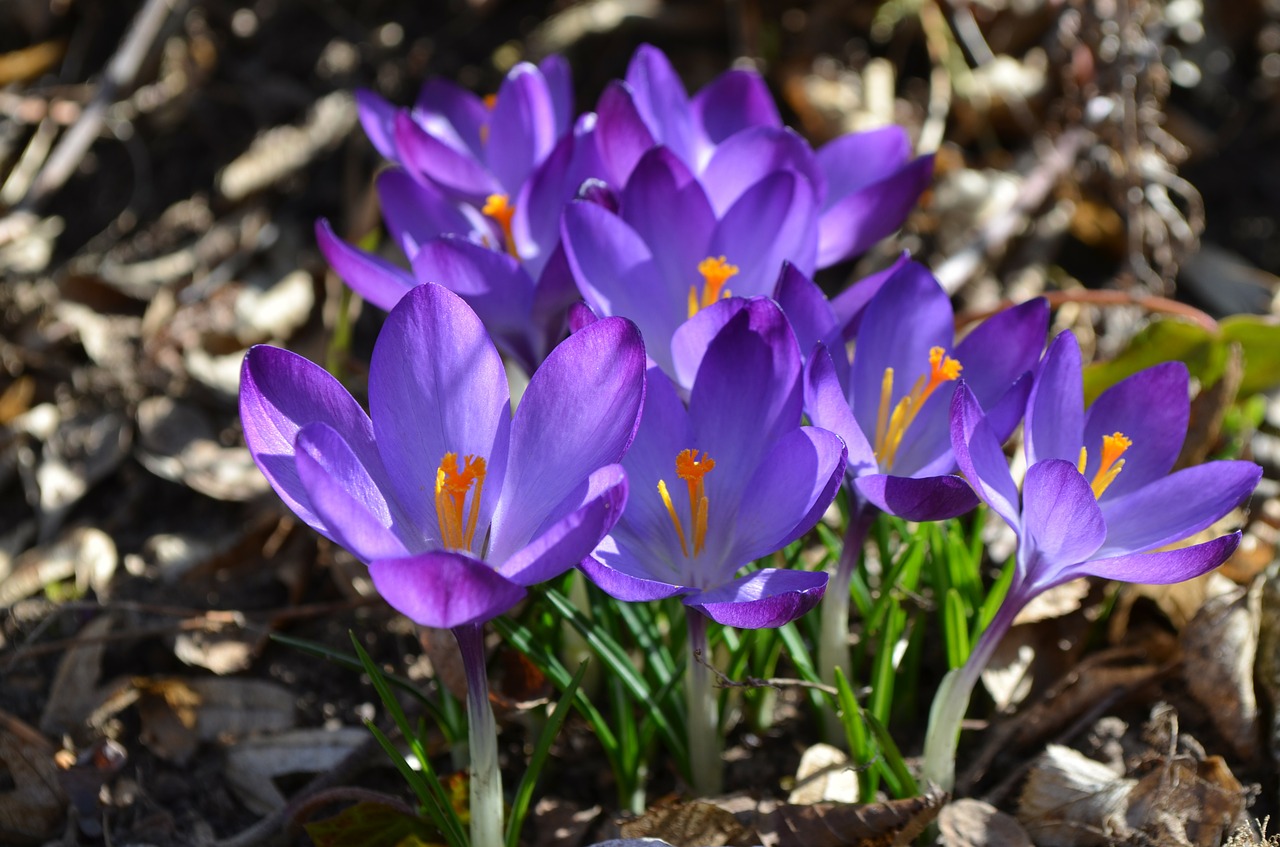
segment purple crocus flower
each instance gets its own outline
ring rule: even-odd
[[[514,417],[502,362],[478,318],[458,296],[431,283],[409,291],[391,311],[376,344],[370,368],[370,415],[325,370],[286,350],[264,346],[252,347],[243,364],[240,404],[246,442],[259,467],[288,506],[309,525],[367,563],[375,586],[390,605],[421,625],[453,630],[467,672],[471,751],[472,844],[501,845],[503,805],[494,720],[489,704],[481,626],[525,597],[526,587],[560,574],[586,557],[616,521],[627,498],[627,480],[619,461],[634,436],[643,399],[644,353],[638,330],[625,320],[599,320],[560,344],[533,376]]]
[[[766,298],[732,298],[700,312],[691,323],[706,321],[719,327],[703,350],[688,351],[697,360],[687,408],[673,383],[655,366],[650,369],[644,414],[636,439],[623,463],[634,488],[626,513],[581,568],[603,591],[621,600],[640,601],[679,596],[688,609],[690,750],[695,788],[702,794],[716,793],[720,772],[717,716],[705,660],[707,618],[727,625],[749,628],[778,627],[798,617],[819,602],[827,580],[826,574],[768,568],[737,577],[744,566],[787,545],[813,526],[833,499],[843,474],[844,448],[835,434],[801,424],[800,357],[794,337],[778,306]]]
[[[816,248],[813,193],[807,180],[788,170],[777,170],[746,188],[730,206],[718,211],[701,183],[678,157],[664,146],[645,153],[618,197],[616,211],[586,200],[573,202],[565,209],[561,234],[568,262],[583,298],[597,314],[627,316],[637,323],[645,337],[649,354],[668,375],[676,376],[670,346],[677,328],[699,311],[730,294],[743,297],[771,294],[784,259],[811,271]]]
[[[644,44],[633,55],[625,80],[610,84],[597,106],[599,121],[596,135],[607,178],[615,184],[624,184],[645,151],[658,144],[667,147],[701,179],[718,207],[730,203],[741,189],[773,171],[789,168],[809,181],[819,208],[817,268],[860,254],[900,225],[932,178],[932,155],[911,159],[911,143],[902,128],[892,127],[838,137],[816,153],[796,133],[784,128],[765,82],[753,71],[732,69],[690,98],[663,52]]]
[[[1189,547],[1160,550],[1207,528],[1247,498],[1261,478],[1261,468],[1247,461],[1215,461],[1170,473],[1184,441],[1189,415],[1188,374],[1184,365],[1173,361],[1146,369],[1111,387],[1084,410],[1080,351],[1073,334],[1065,331],[1053,341],[1041,365],[1026,409],[1025,440],[1028,468],[1019,494],[990,419],[968,386],[961,386],[952,400],[951,433],[958,464],[981,498],[1016,531],[1019,543],[1014,575],[1002,605],[978,641],[965,665],[948,676],[936,698],[926,742],[926,775],[949,789],[954,773],[954,752],[961,719],[978,676],[1018,612],[1037,594],[1081,576],[1154,584],[1176,583],[1198,576],[1220,565],[1238,547],[1239,531]]]

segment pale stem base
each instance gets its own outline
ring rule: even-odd
[[[850,587],[853,573],[859,559],[868,532],[877,510],[868,504],[860,502],[856,494],[851,494],[851,512],[836,570],[830,576],[826,591],[820,604],[821,623],[818,650],[818,669],[824,683],[835,686],[835,669],[839,668],[849,682],[853,684],[852,666],[849,643]],[[828,743],[843,748],[848,744],[835,705],[823,714],[824,734]]]
[[[711,797],[721,793],[723,784],[722,761],[723,740],[719,728],[718,692],[713,688],[708,660],[707,619],[702,613],[692,609],[687,609],[687,659],[685,688],[688,726],[688,742],[693,789],[699,797]]]
[[[490,703],[484,653],[482,624],[469,624],[455,628],[453,632],[461,653],[468,685],[467,698],[469,725],[470,766],[470,838],[472,847],[504,847],[503,827],[504,801],[498,758],[497,727]]]

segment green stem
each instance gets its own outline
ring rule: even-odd
[[[835,686],[835,670],[839,668],[847,680],[854,680],[849,642],[850,587],[853,573],[859,560],[867,534],[877,512],[876,508],[862,500],[855,492],[851,492],[850,501],[851,505],[850,516],[836,569],[831,575],[821,603],[821,628],[818,649],[819,671],[825,684]],[[824,713],[824,733],[829,743],[843,747],[847,743],[836,710],[832,709]]]
[[[503,847],[503,793],[498,758],[496,721],[490,704],[483,641],[483,623],[461,625],[452,630],[460,649],[468,685],[467,696],[469,724],[470,768],[470,847]]]
[[[955,762],[961,725],[975,687],[992,655],[1026,600],[1011,592],[979,639],[965,664],[949,672],[944,678],[932,702],[925,739],[923,777],[948,792],[953,789],[955,781]]]
[[[687,609],[687,636],[686,696],[690,765],[693,788],[698,797],[712,797],[722,793],[722,740],[719,727],[718,698],[712,684],[708,662],[707,617],[693,609]]]

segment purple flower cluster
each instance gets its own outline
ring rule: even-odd
[[[440,80],[428,82],[411,108],[399,110],[369,92],[359,94],[361,120],[375,147],[392,163],[377,182],[388,231],[408,261],[409,270],[340,240],[324,220],[316,227],[321,250],[353,290],[390,312],[372,356],[368,413],[324,370],[284,350],[256,346],[243,363],[241,409],[247,445],[280,497],[308,524],[367,563],[378,592],[415,622],[456,632],[474,689],[484,686],[480,626],[514,606],[531,586],[578,566],[605,592],[625,602],[679,597],[689,611],[690,689],[713,703],[701,664],[707,621],[750,628],[782,626],[827,599],[835,607],[824,640],[847,642],[848,575],[872,516],[882,511],[915,521],[954,517],[984,500],[1019,534],[1018,568],[1006,602],[975,658],[1034,594],[1081,574],[1156,583],[1186,579],[1218,565],[1238,542],[1238,534],[1182,549],[1153,552],[1209,526],[1248,495],[1260,474],[1250,462],[1218,462],[1170,474],[1187,426],[1187,374],[1177,365],[1159,366],[1124,381],[1083,410],[1079,351],[1070,335],[1058,336],[1044,356],[1049,306],[1040,299],[1003,311],[957,341],[950,299],[926,268],[906,258],[830,299],[810,278],[815,271],[858,254],[898,227],[927,184],[932,166],[896,128],[838,138],[817,151],[783,124],[760,76],[731,70],[690,98],[661,52],[644,46],[590,114],[573,116],[568,66],[558,58],[516,66],[488,101]],[[833,577],[801,570],[743,569],[798,539],[818,522],[843,484],[850,491],[851,517],[841,566]],[[715,716],[691,700],[689,720],[697,789],[714,791],[718,773],[697,759],[717,756]],[[1024,418],[1029,469],[1019,493],[1001,446]],[[513,414],[503,356],[531,375]],[[484,723],[488,706],[473,695],[473,721]]]

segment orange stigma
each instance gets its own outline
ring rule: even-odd
[[[688,317],[692,318],[700,310],[731,294],[729,290],[724,288],[725,282],[731,277],[739,273],[739,267],[728,263],[725,255],[717,257],[708,257],[698,264],[697,269],[704,279],[703,290],[700,299],[697,292],[697,286],[690,286],[688,301]]]
[[[659,481],[658,489],[679,538],[683,554],[687,557],[696,556],[701,553],[705,543],[709,500],[705,493],[704,476],[715,467],[715,461],[704,452],[699,460],[697,450],[685,449],[676,456],[676,475],[686,482],[690,506],[690,516],[692,532],[692,553],[690,552],[689,539],[675,508],[664,479]]]
[[[491,112],[495,107],[497,100],[496,93],[483,96],[483,103],[486,109]],[[482,144],[487,144],[490,129],[488,121],[479,127],[479,136]]]
[[[435,489],[435,502],[441,542],[447,549],[467,551],[471,550],[479,514],[483,484],[486,473],[486,463],[483,458],[467,455],[460,464],[457,453],[445,453],[437,471]],[[468,509],[467,492],[471,492],[470,504]]]
[[[516,247],[512,231],[512,225],[515,209],[509,200],[509,196],[505,194],[491,194],[486,198],[486,202],[481,211],[486,216],[498,223],[502,231],[507,251],[514,258],[519,261],[520,257]]]
[[[1090,484],[1095,497],[1099,498],[1116,478],[1124,467],[1125,462],[1121,457],[1132,444],[1132,440],[1118,431],[1102,438],[1102,452],[1099,466]],[[1087,465],[1087,447],[1082,447],[1079,454],[1077,467],[1082,475]]]
[[[894,368],[886,368],[882,379],[881,396],[877,419],[874,453],[882,469],[887,472],[891,469],[904,435],[927,400],[941,384],[958,379],[963,368],[959,361],[946,355],[944,348],[934,346],[929,351],[930,372],[927,377],[921,376],[908,394],[891,407],[894,381]]]

